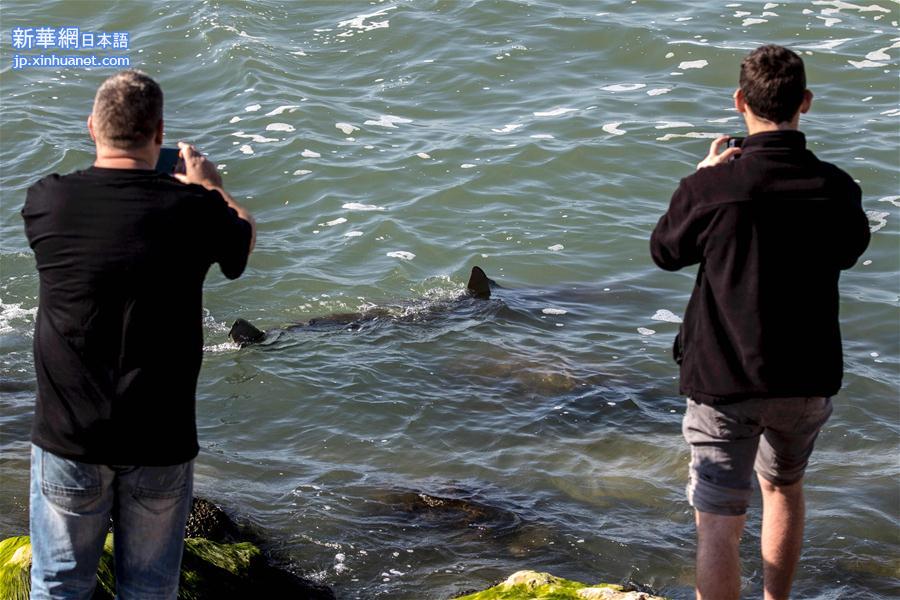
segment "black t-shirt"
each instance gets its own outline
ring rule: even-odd
[[[202,285],[211,263],[217,262],[226,278],[239,278],[248,260],[251,227],[224,200],[219,193],[147,170],[91,168],[63,176],[51,174],[29,188],[22,212],[27,237],[35,255],[40,278],[39,307],[34,334],[34,356],[38,391],[31,439],[37,446],[64,457],[90,463],[130,465],[170,465],[193,459],[198,451],[195,418],[195,390],[202,357]]]

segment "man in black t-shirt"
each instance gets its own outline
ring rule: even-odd
[[[688,396],[682,431],[691,448],[690,481],[686,490],[697,521],[697,598],[717,600],[738,600],[741,587],[739,545],[751,492],[752,475],[755,470],[764,501],[761,541],[765,600],[788,599],[802,544],[804,515],[803,476],[817,436],[832,412],[831,397],[841,388],[842,370],[838,282],[841,270],[850,268],[868,245],[870,235],[859,186],[840,168],[817,159],[806,147],[805,135],[798,130],[800,114],[808,111],[812,101],[801,58],[786,48],[769,44],[752,51],[741,63],[740,86],[734,95],[735,109],[743,116],[749,134],[741,147],[720,151],[728,136],[716,139],[695,173],[683,179],[653,232],[650,244],[652,258],[662,268],[671,271],[699,263],[696,281],[674,349],[681,368],[681,392]]]
[[[156,82],[141,72],[130,70],[112,76],[99,87],[87,125],[98,153],[93,167],[66,175],[48,175],[29,188],[22,213],[40,277],[39,309],[35,327],[34,354],[38,390],[33,424],[30,523],[33,557],[31,598],[90,597],[110,517],[113,521],[117,588],[121,597],[176,598],[185,521],[191,505],[193,461],[198,451],[195,420],[195,390],[202,357],[202,284],[210,266],[216,262],[229,280],[241,276],[255,242],[255,221],[224,189],[216,167],[189,144],[179,143],[186,173],[173,176],[154,172],[163,139],[162,92]]]

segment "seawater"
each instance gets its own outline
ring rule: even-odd
[[[588,581],[637,579],[676,599],[691,597],[694,524],[683,494],[689,454],[679,432],[683,409],[669,350],[692,285],[695,269],[673,275],[656,270],[648,256],[647,239],[679,179],[691,172],[715,134],[742,132],[730,100],[741,56],[764,41],[785,44],[802,53],[816,101],[802,123],[812,149],[859,180],[874,232],[870,248],[841,282],[846,379],[807,476],[809,514],[796,595],[803,598],[894,598],[900,595],[898,461],[900,234],[898,155],[898,4],[890,0],[763,2],[429,0],[369,2],[206,1],[202,2],[4,2],[0,38],[0,232],[0,383],[0,536],[27,531],[28,435],[35,388],[30,352],[38,282],[19,214],[27,186],[49,172],[66,172],[90,165],[93,150],[83,124],[105,69],[11,69],[11,28],[47,26],[130,32],[131,63],[157,77],[166,91],[166,142],[192,140],[220,165],[227,186],[259,219],[259,242],[244,278],[229,283],[213,268],[204,297],[207,348],[198,390],[198,492],[228,508],[299,573],[331,585],[341,598],[445,598],[490,584],[523,567]],[[286,333],[270,346],[237,350],[225,337],[232,320],[242,316],[264,328],[373,306],[386,307],[402,320],[380,319],[359,329]],[[402,500],[417,492],[469,499],[491,508],[490,518],[412,509]],[[503,286],[488,303],[452,307],[475,263]],[[748,595],[760,595],[759,500],[751,511],[744,549]]]

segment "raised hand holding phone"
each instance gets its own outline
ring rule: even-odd
[[[708,155],[697,165],[697,169],[713,166],[726,162],[739,155],[741,151],[740,143],[733,144],[729,143],[727,148],[723,152],[719,153],[720,147],[730,140],[738,140],[743,141],[743,138],[734,137],[727,135],[723,135],[718,137],[711,143]]]

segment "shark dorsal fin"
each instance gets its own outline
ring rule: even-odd
[[[480,267],[474,266],[471,271],[470,277],[467,286],[467,290],[473,297],[481,299],[488,299],[491,295],[491,281]]]
[[[266,334],[244,319],[238,318],[234,323],[229,333],[229,337],[236,343],[242,346],[247,344],[251,344],[260,342],[265,338]]]

